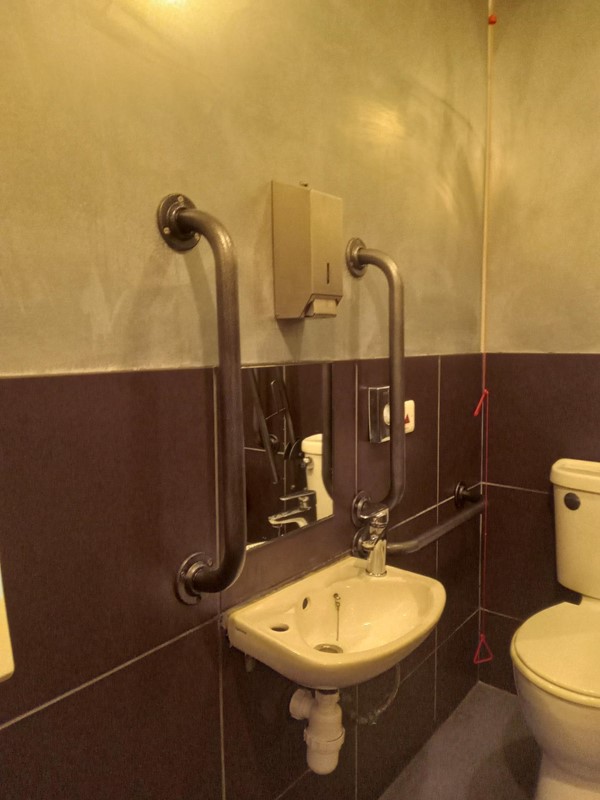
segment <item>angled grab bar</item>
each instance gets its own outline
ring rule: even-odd
[[[392,543],[388,542],[387,547],[387,552],[394,554],[407,554],[417,552],[440,538],[469,520],[482,514],[485,508],[485,500],[481,499],[471,506],[464,509],[446,521],[435,526],[412,539],[401,542]],[[394,530],[390,529],[389,533]]]
[[[249,373],[250,379],[250,386],[253,400],[254,412],[261,444],[265,452],[271,475],[271,481],[274,485],[278,484],[279,480],[273,449],[273,444],[271,440],[265,416],[260,399],[257,380],[256,369],[251,369]]]
[[[377,514],[393,509],[401,500],[405,487],[405,441],[404,418],[404,301],[403,281],[398,266],[388,255],[380,251],[367,249],[363,241],[358,238],[349,240],[346,250],[346,264],[353,277],[361,278],[370,264],[381,269],[386,277],[389,289],[389,370],[390,392],[390,482],[387,494],[381,502],[374,502],[366,492],[360,492],[353,500],[353,519],[358,528]]]
[[[219,493],[224,549],[220,562],[215,566],[212,559],[201,553],[194,553],[185,560],[178,571],[176,587],[179,598],[190,605],[199,601],[202,592],[219,592],[231,585],[238,577],[244,565],[247,540],[246,530],[245,479],[244,469],[241,366],[237,277],[237,263],[232,240],[223,225],[213,217],[197,209],[188,197],[181,195],[169,195],[160,202],[157,214],[158,227],[165,242],[174,250],[183,252],[194,248],[203,235],[208,242],[214,257],[216,272],[216,295],[219,365],[216,371],[217,381],[217,442],[219,473]]]

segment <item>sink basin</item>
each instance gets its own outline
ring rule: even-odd
[[[404,658],[422,642],[438,621],[444,608],[446,596],[443,586],[435,579],[389,566],[384,577],[372,577],[365,573],[366,560],[347,556],[335,563],[312,573],[257,600],[232,609],[226,613],[224,621],[231,644],[243,652],[254,657],[289,679],[305,687],[319,689],[338,689],[370,679],[382,673]]]

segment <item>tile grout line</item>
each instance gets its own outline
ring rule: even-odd
[[[5,722],[0,725],[0,732],[66,699],[71,696],[124,670],[144,659],[164,649],[214,623],[218,625],[218,617],[213,617],[205,622],[137,656],[69,690]]]
[[[278,795],[274,800],[285,800],[285,795],[301,781],[304,777],[308,775],[311,771],[310,769],[306,769],[302,774],[289,785],[285,788],[283,792]]]
[[[534,489],[529,488],[497,483],[488,481],[487,485],[493,487],[497,488],[508,489],[536,494],[540,494],[546,496],[549,494],[549,491]]]
[[[472,620],[474,616],[479,614],[479,609],[477,608],[466,617],[461,624],[456,627],[439,645],[439,649],[444,645],[460,630],[468,623]]]
[[[499,612],[487,608],[481,607],[483,611],[488,614],[493,615],[516,622],[520,624],[523,622],[523,619]]]

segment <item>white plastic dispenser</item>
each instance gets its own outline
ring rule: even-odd
[[[10,678],[14,671],[14,663],[7,616],[1,571],[0,569],[0,681]]]
[[[281,319],[298,319],[306,317],[324,317],[335,316],[343,291],[344,246],[343,237],[343,204],[340,198],[301,186],[295,186],[272,182],[274,284],[275,316]]]

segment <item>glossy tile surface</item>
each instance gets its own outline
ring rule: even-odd
[[[600,390],[600,356],[581,354],[493,354],[488,356],[488,385],[490,392],[490,443],[489,480],[495,483],[545,491],[552,489],[549,479],[551,465],[555,460],[565,457],[588,460],[600,460],[597,432],[600,428],[600,409],[596,400]]]
[[[478,616],[476,612],[440,646],[437,652],[436,711],[436,724],[443,722],[452,712],[477,682],[477,666],[472,662],[478,642]]]
[[[485,602],[488,609],[520,619],[524,619],[538,611],[572,595],[557,582],[554,522],[551,496],[543,494],[495,487],[489,488],[488,566],[487,593]]]
[[[4,582],[17,669],[13,679],[1,687],[0,717],[4,720],[28,710],[140,654],[217,613],[217,598],[209,597],[197,607],[185,607],[174,595],[174,577],[182,560],[200,548],[216,551],[212,401],[211,370],[21,379],[3,382],[0,394],[0,440],[2,444],[1,504],[4,510],[0,539]]]
[[[433,655],[414,673],[402,683],[397,697],[388,709],[380,716],[375,726],[360,726],[358,733],[358,800],[369,800],[380,795],[421,747],[434,730],[434,712],[433,699],[435,679]],[[359,713],[365,715],[373,708],[377,708],[388,697],[393,685],[394,671],[391,671],[359,687]]]
[[[439,499],[443,500],[453,496],[456,485],[460,480],[470,487],[480,482],[481,466],[481,417],[475,417],[474,413],[482,392],[482,359],[480,354],[467,355],[445,356],[440,359],[440,406],[439,459]]]
[[[0,753],[0,773],[2,777],[2,797],[8,800],[113,800],[117,798],[143,798],[147,800],[215,800],[221,796],[220,742],[213,732],[219,728],[217,630],[213,623],[56,703],[2,731]],[[190,775],[190,762],[202,766],[195,779]]]

